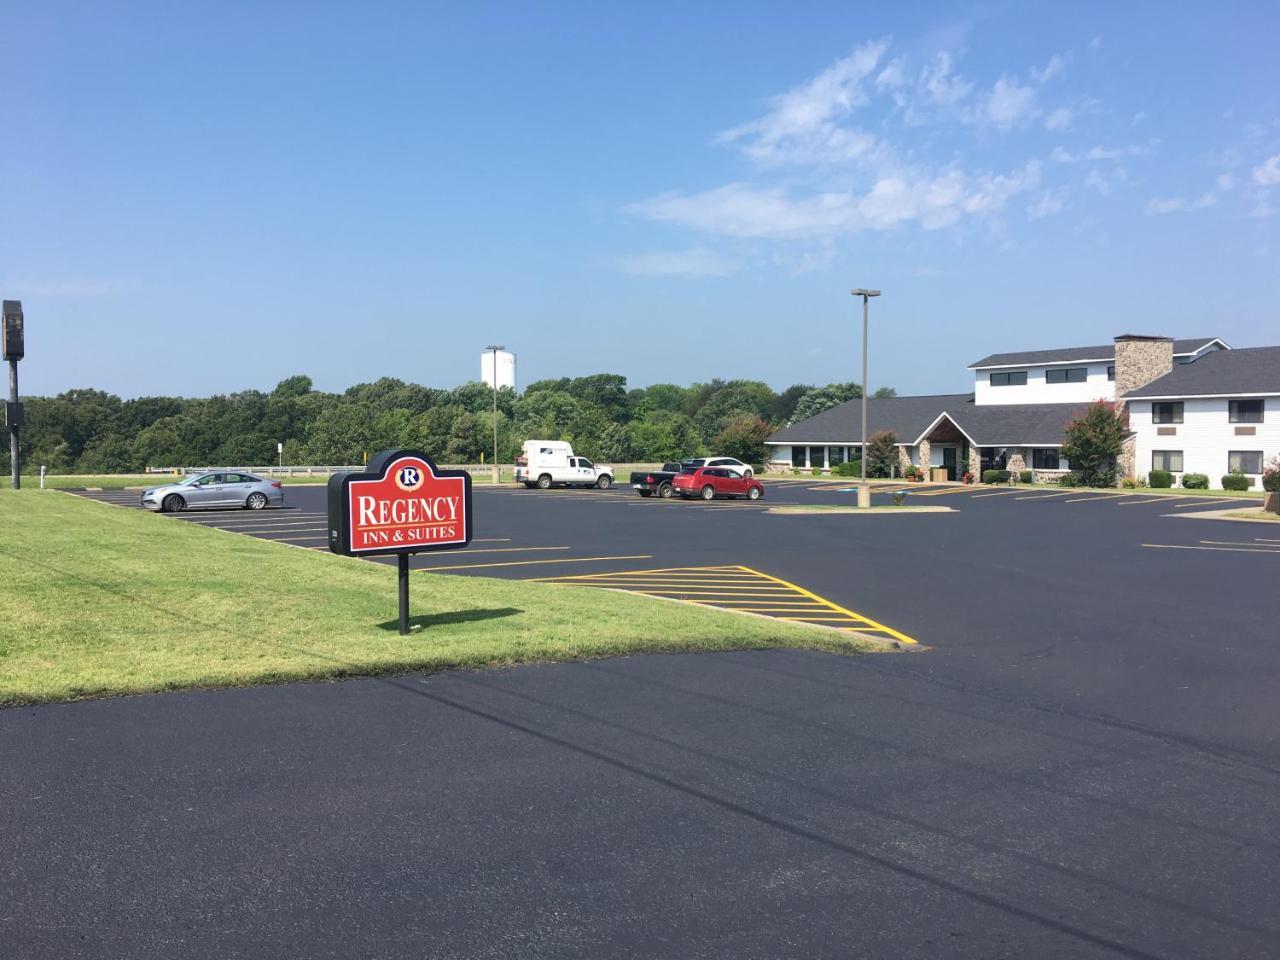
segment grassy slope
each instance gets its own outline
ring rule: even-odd
[[[849,652],[868,647],[848,635],[606,591],[414,573],[411,610],[424,629],[404,639],[395,631],[395,568],[288,547],[48,491],[0,491],[0,705],[182,688],[597,657],[645,652],[712,651],[786,645]]]

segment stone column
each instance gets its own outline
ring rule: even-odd
[[[905,475],[906,469],[912,465],[910,454],[907,446],[898,446],[898,472],[899,476]]]
[[[973,477],[976,483],[981,481],[981,455],[980,448],[970,445],[968,457],[968,471]]]
[[[929,440],[925,439],[920,442],[918,447],[919,457],[919,465],[925,472],[927,478],[930,467],[931,455],[931,446]]]
[[[1025,457],[1026,452],[1026,448],[1012,448],[1007,459],[1007,465],[1006,469],[1016,478],[1021,471],[1027,469]]]
[[[1125,479],[1136,479],[1137,472],[1136,455],[1136,435],[1131,435],[1122,440],[1121,451],[1116,464],[1115,486],[1120,487]]]

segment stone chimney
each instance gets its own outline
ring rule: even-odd
[[[1173,370],[1173,341],[1170,337],[1132,334],[1124,334],[1114,338],[1115,344],[1115,398],[1118,404],[1125,393],[1142,387]]]

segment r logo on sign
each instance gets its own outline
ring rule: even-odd
[[[398,470],[395,476],[395,483],[402,490],[409,492],[417,491],[422,485],[424,480],[422,471],[415,466],[405,466]]]

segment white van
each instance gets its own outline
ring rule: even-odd
[[[586,458],[575,455],[570,444],[564,441],[530,440],[523,444],[521,457],[517,458],[515,469],[515,480],[530,488],[548,489],[554,485],[593,486],[603,490],[609,488],[613,482],[613,470],[611,466],[596,465]]]

